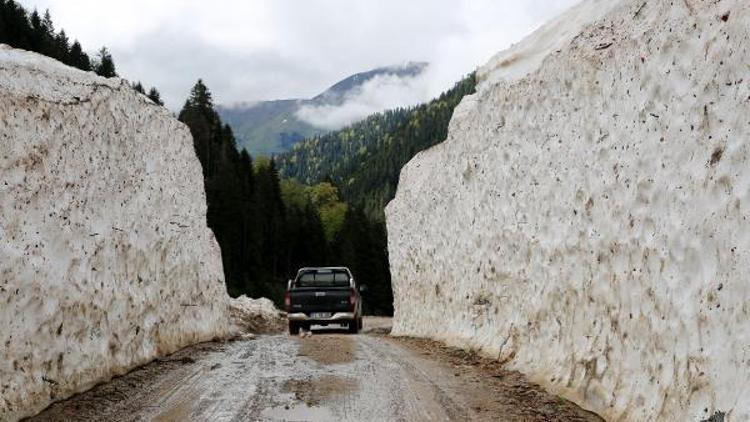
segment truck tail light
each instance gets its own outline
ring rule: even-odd
[[[289,291],[287,291],[285,295],[284,303],[287,310],[288,311],[290,310],[291,306],[291,296]]]
[[[357,300],[355,290],[353,289],[350,290],[349,302],[352,307],[356,306],[355,305]]]

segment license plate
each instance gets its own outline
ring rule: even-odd
[[[331,317],[331,313],[329,312],[321,312],[317,313],[311,313],[311,318],[314,319],[326,319]]]

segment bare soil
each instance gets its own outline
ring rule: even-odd
[[[307,337],[298,339],[299,348],[296,356],[304,357],[308,357],[323,365],[331,365],[352,362],[355,358],[356,346],[352,336],[341,334],[334,334],[332,335]]]
[[[365,320],[365,334],[349,335],[340,330],[318,330],[311,336],[268,335],[242,338],[234,342],[201,344],[152,363],[70,399],[54,404],[31,421],[238,421],[552,421],[602,421],[597,416],[546,392],[540,387],[526,381],[520,373],[504,370],[502,365],[472,353],[446,347],[430,340],[388,337],[389,319]]]
[[[323,402],[328,401],[338,396],[344,396],[358,390],[359,385],[357,380],[333,375],[325,375],[320,377],[300,380],[296,379],[286,381],[282,387],[282,391],[294,394],[295,399],[303,402],[308,406],[320,406]]]
[[[453,376],[459,380],[457,384],[462,391],[462,395],[469,398],[467,405],[476,412],[480,420],[496,420],[497,415],[503,415],[503,420],[524,421],[577,421],[596,422],[605,420],[592,412],[586,411],[574,403],[548,393],[541,387],[528,381],[522,373],[504,369],[504,363],[482,357],[476,353],[446,346],[441,343],[426,339],[402,337],[387,337],[388,341],[395,342],[411,351],[426,358],[448,364],[453,371]]]

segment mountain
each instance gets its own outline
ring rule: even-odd
[[[350,203],[363,208],[369,217],[379,221],[383,220],[383,208],[394,197],[401,167],[419,152],[446,140],[449,121],[455,108],[464,96],[474,93],[476,81],[475,76],[471,74],[434,100],[416,107],[391,110],[375,114],[362,121],[337,131],[313,137],[293,146],[291,150],[276,157],[280,172],[283,177],[293,178],[305,184],[315,184],[328,179],[340,187],[343,198]]]
[[[295,144],[303,139],[330,132],[331,128],[320,124],[314,124],[300,117],[300,110],[307,109],[329,111],[343,105],[346,101],[361,95],[367,83],[379,78],[395,78],[398,83],[413,80],[423,74],[429,65],[423,62],[410,62],[402,65],[383,67],[352,75],[335,84],[322,93],[310,99],[292,99],[265,101],[217,107],[221,119],[231,126],[237,139],[238,148],[246,148],[251,155],[272,155],[287,151]]]

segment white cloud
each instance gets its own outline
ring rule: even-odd
[[[105,44],[113,52],[119,73],[129,79],[157,86],[170,107],[175,109],[181,106],[195,80],[204,77],[219,103],[314,96],[335,82],[354,73],[382,66],[409,61],[431,62],[438,77],[431,78],[431,82],[440,85],[438,91],[448,88],[463,75],[485,62],[498,51],[516,41],[577,0],[376,0],[216,0],[209,2],[192,0],[19,0],[27,8],[50,9],[57,28],[64,27],[71,38],[77,38],[92,52]]]
[[[366,82],[358,89],[347,96],[341,105],[325,105],[319,106],[307,105],[300,108],[297,113],[297,117],[315,126],[332,130],[341,128],[364,118],[370,115],[384,110],[417,105],[429,100],[433,97],[426,75],[416,77],[401,78],[395,75],[379,75]]]

